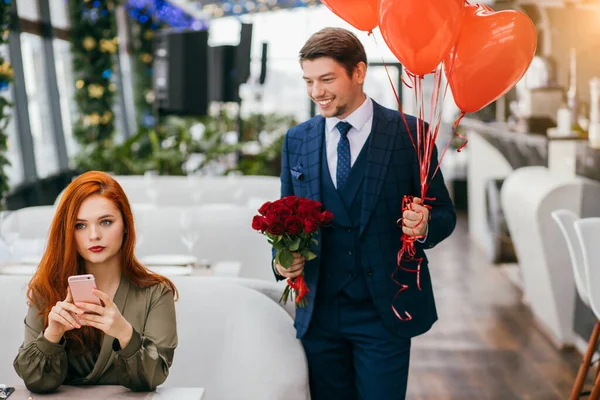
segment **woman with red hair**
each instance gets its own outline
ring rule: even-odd
[[[132,212],[127,197],[119,184],[106,173],[92,171],[81,175],[68,186],[59,204],[51,226],[47,248],[39,266],[29,285],[28,296],[29,310],[25,320],[25,339],[14,362],[15,369],[30,391],[41,393],[52,392],[64,384],[75,385],[122,385],[136,391],[151,391],[166,380],[177,343],[176,319],[174,302],[178,293],[173,283],[166,278],[148,271],[134,256],[135,232]],[[92,292],[101,300],[101,306],[85,303],[74,303],[68,284],[69,276],[91,274],[95,277],[97,289]]]

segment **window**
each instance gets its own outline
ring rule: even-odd
[[[71,46],[69,42],[58,39],[54,39],[53,43],[56,67],[57,80],[60,99],[61,114],[63,123],[63,128],[69,161],[79,152],[79,147],[73,135],[73,122],[77,120],[78,116],[77,106],[75,100],[75,94],[74,79],[72,67],[72,61]]]
[[[68,2],[65,0],[49,0],[50,12],[51,19],[53,27],[67,30],[70,26],[69,25]]]
[[[49,98],[46,83],[43,44],[42,37],[27,33],[21,33],[20,37],[26,89],[28,102],[31,132],[33,138],[35,158],[38,177],[43,178],[58,172],[58,161],[55,144]]]
[[[39,13],[38,5],[36,0],[17,0],[17,5],[18,13],[18,17],[32,21],[39,21],[40,18]]]

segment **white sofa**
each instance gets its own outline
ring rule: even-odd
[[[301,343],[296,339],[291,316],[273,300],[278,300],[281,284],[253,280],[199,277],[177,277],[174,281],[180,293],[180,300],[176,303],[179,343],[170,375],[163,386],[202,387],[206,389],[205,400],[236,400],[240,399],[257,400],[309,400],[307,364]],[[13,369],[12,363],[23,338],[23,320],[27,310],[25,291],[29,277],[0,275],[0,323],[2,327],[2,339],[0,343],[0,382],[9,385],[22,384]],[[271,298],[261,294],[258,289],[271,294]]]

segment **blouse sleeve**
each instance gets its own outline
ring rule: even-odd
[[[44,337],[43,326],[43,318],[37,315],[39,311],[34,307],[30,305],[25,321],[25,335],[24,340],[13,363],[16,372],[23,380],[28,390],[37,393],[46,393],[54,391],[60,387],[66,379],[68,370],[68,364],[64,338],[58,343],[51,342]]]
[[[121,349],[117,338],[113,342],[113,349],[116,353],[115,365],[122,373],[124,386],[134,391],[152,391],[166,380],[173,360],[174,352],[178,342],[177,337],[175,307],[173,293],[163,285],[159,285],[160,289],[153,291],[145,327],[143,332],[133,331],[132,337],[126,347]]]

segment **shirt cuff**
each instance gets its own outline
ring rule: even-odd
[[[423,238],[421,238],[417,239],[417,242],[421,243],[425,243],[427,239],[428,235],[428,226],[427,224],[426,231],[426,232]]]
[[[51,356],[59,354],[64,351],[66,342],[64,336],[59,343],[54,343],[48,340],[44,335],[44,330],[38,336],[36,341],[36,345],[41,352],[48,356]]]
[[[135,354],[141,347],[142,343],[142,339],[140,334],[134,329],[132,331],[132,336],[129,342],[125,348],[121,349],[119,340],[115,338],[112,346],[114,351],[118,353],[122,358],[128,358]]]

